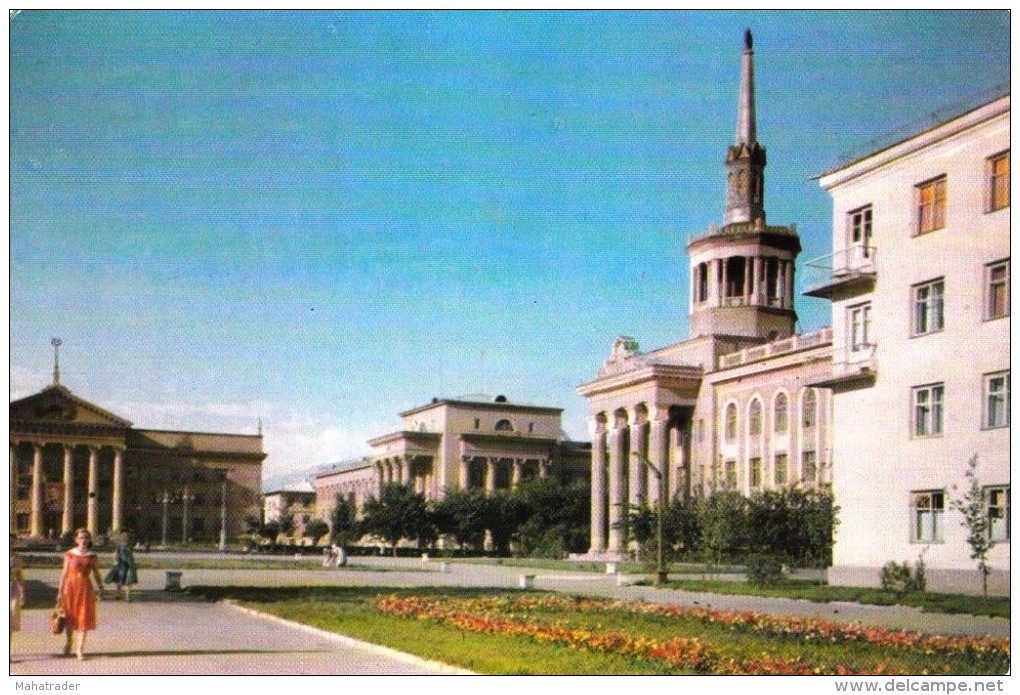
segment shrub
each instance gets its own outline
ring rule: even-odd
[[[775,586],[783,580],[783,565],[777,557],[766,554],[756,553],[748,556],[746,563],[748,582],[756,586],[763,587]]]
[[[907,562],[899,563],[892,561],[885,564],[881,571],[881,586],[883,590],[899,594],[925,591],[926,587],[925,570],[923,560],[919,559],[913,572]]]

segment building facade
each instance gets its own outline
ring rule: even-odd
[[[1010,254],[1009,223],[1010,97],[1006,93],[820,176],[820,184],[833,198],[833,254],[808,265],[820,273],[806,293],[832,301],[833,351],[832,375],[816,384],[833,391],[833,487],[841,513],[830,578],[836,584],[875,585],[884,563],[925,561],[929,589],[975,591],[981,587],[959,514],[950,505],[963,494],[968,461],[976,455],[992,540],[990,590],[1008,592],[1010,523]]]
[[[635,339],[621,335],[594,380],[577,388],[590,405],[592,522],[589,558],[620,558],[628,551],[626,516],[629,505],[654,504],[662,494],[679,500],[725,488],[745,493],[801,485],[826,485],[831,481],[830,392],[811,386],[830,372],[832,332],[828,329],[797,335],[794,301],[795,263],[801,248],[795,225],[771,225],[766,222],[765,195],[766,150],[757,139],[754,93],[753,42],[748,30],[742,60],[736,138],[725,154],[726,197],[722,227],[714,224],[687,244],[690,267],[690,339],[650,352],[641,352]]]
[[[158,545],[204,542],[226,543],[245,532],[245,517],[258,512],[263,459],[262,434],[253,435],[136,429],[131,422],[78,397],[61,384],[55,372],[54,383],[41,392],[10,403],[10,529],[20,537],[35,540],[53,539],[84,526],[97,537],[120,531],[131,531],[136,539]]]
[[[338,494],[354,501],[360,510],[366,500],[377,495],[384,484],[393,482],[408,485],[429,500],[441,499],[448,490],[476,489],[488,492],[513,488],[525,480],[553,476],[565,482],[587,478],[589,450],[587,444],[565,441],[562,435],[562,409],[511,403],[503,395],[491,399],[469,397],[454,399],[433,399],[430,403],[401,413],[401,430],[369,440],[374,453],[363,460],[344,464],[318,474],[314,481],[317,507],[322,518],[327,518]]]

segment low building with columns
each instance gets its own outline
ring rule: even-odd
[[[766,224],[764,173],[767,155],[756,134],[752,37],[749,31],[745,37],[735,142],[726,150],[726,202],[722,227],[713,224],[689,241],[687,249],[690,266],[690,339],[643,353],[634,337],[620,336],[593,380],[577,388],[590,405],[592,522],[589,558],[621,558],[628,551],[627,510],[632,505],[654,505],[662,496],[682,500],[723,488],[744,492],[793,486],[827,485],[831,482],[830,391],[812,386],[831,373],[832,334],[829,328],[797,335],[794,301],[795,262],[802,247],[795,226]]]
[[[409,485],[430,500],[441,499],[447,490],[468,489],[491,491],[513,488],[527,479],[552,476],[564,482],[588,478],[590,451],[588,443],[564,441],[561,427],[562,409],[512,403],[502,396],[487,398],[472,396],[454,399],[433,399],[430,403],[401,413],[401,429],[368,441],[374,452],[364,459],[345,463],[318,474],[314,480],[320,517],[327,518],[338,494],[354,500],[359,509],[387,483],[394,482]]]
[[[193,542],[226,542],[244,533],[245,517],[259,511],[263,451],[261,434],[253,435],[136,429],[131,422],[73,394],[55,375],[54,384],[36,394],[10,403],[10,529],[21,537],[39,540],[56,538],[81,526],[89,529],[96,537],[123,529],[154,545]]]

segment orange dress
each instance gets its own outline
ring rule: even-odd
[[[87,631],[97,629],[96,594],[91,580],[99,559],[95,553],[78,554],[77,549],[70,549],[64,556],[69,568],[62,587],[62,606],[66,615],[66,626],[75,631]]]

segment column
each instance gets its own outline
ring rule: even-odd
[[[516,489],[520,484],[522,477],[522,459],[514,458],[512,466],[512,479],[511,483],[512,489]]]
[[[376,462],[375,467],[376,471],[377,483],[377,493],[381,492],[381,490],[385,482],[383,466],[381,462]]]
[[[724,261],[721,259],[717,259],[713,261],[715,269],[713,274],[715,282],[715,286],[716,306],[722,306],[724,303]]]
[[[411,480],[411,461],[408,457],[397,458],[397,463],[400,468],[400,483],[407,486]]]
[[[698,303],[698,295],[699,279],[700,265],[695,263],[692,267],[691,278],[690,301],[690,311],[693,312]]]
[[[720,306],[725,306],[727,297],[728,287],[728,267],[727,259],[720,259],[721,269],[721,289],[720,293],[721,297]]]
[[[98,482],[98,448],[90,446],[89,451],[88,478],[87,521],[86,527],[94,538],[98,532],[97,486]]]
[[[622,554],[624,547],[624,529],[626,509],[626,444],[627,426],[623,425],[613,429],[609,436],[609,545],[608,550],[611,554],[618,555]]]
[[[752,288],[752,273],[753,257],[745,257],[744,282],[744,292],[743,296],[744,304],[751,304]]]
[[[538,473],[540,479],[544,479],[548,477],[549,471],[549,459],[539,459],[538,464],[539,468]]]
[[[119,448],[115,448],[114,453],[114,461],[112,491],[112,506],[111,529],[117,531],[124,531],[122,514],[123,508],[123,451]]]
[[[671,498],[679,494],[686,499],[686,493],[684,488],[686,477],[685,471],[686,459],[684,448],[684,437],[679,425],[675,423],[669,430],[670,450],[675,457],[672,462],[671,471],[675,471],[675,475],[670,475],[668,481],[669,486],[668,490]],[[725,470],[721,470],[720,476],[725,476]]]
[[[31,537],[42,537],[43,533],[42,525],[43,497],[43,490],[42,445],[33,443],[33,458],[31,500]]]
[[[765,259],[762,257],[757,257],[755,264],[755,303],[761,305],[766,303],[763,299],[763,293],[764,273]]]
[[[661,477],[666,475],[669,467],[669,436],[667,419],[657,419],[651,422],[651,440],[649,450],[649,460],[662,474],[662,476],[652,475],[649,479],[649,502],[653,503],[659,500],[662,486],[666,483]]]
[[[9,449],[10,464],[9,473],[9,533],[16,533],[17,531],[15,508],[16,499],[17,456],[17,445],[13,442],[9,442]]]
[[[460,489],[467,491],[470,479],[470,458],[463,455],[460,468]]]
[[[631,428],[629,466],[630,473],[629,478],[629,504],[634,505],[647,503],[646,493],[648,488],[646,483],[649,472],[644,462],[647,452],[647,422],[636,422]]]
[[[591,542],[590,553],[595,554],[605,553],[606,546],[606,432],[602,428],[594,433],[592,445],[591,484]]]
[[[492,494],[495,490],[495,463],[493,458],[490,457],[485,459],[486,464],[485,487],[486,494]]]
[[[793,294],[794,272],[793,261],[786,261],[785,264],[786,270],[784,274],[785,284],[785,289],[784,306],[791,309],[793,305]]]
[[[62,534],[73,532],[73,454],[74,447],[71,445],[65,445],[64,450],[63,473],[63,508],[61,530]]]

